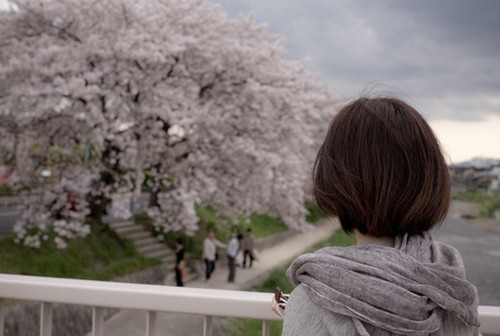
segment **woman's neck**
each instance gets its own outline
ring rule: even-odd
[[[363,234],[358,231],[355,231],[355,234],[357,245],[370,243],[377,244],[381,245],[394,246],[394,237],[387,236],[385,237],[377,237]]]

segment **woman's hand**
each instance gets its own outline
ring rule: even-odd
[[[276,288],[275,294],[274,295],[272,299],[271,308],[272,311],[274,312],[283,319],[284,317],[284,313],[287,301],[288,301],[288,295],[284,296],[280,288]]]
[[[284,308],[280,305],[278,305],[278,304],[274,296],[273,295],[271,306],[271,310],[283,319],[284,317]]]

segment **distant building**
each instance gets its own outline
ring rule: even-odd
[[[491,169],[491,175],[494,177],[491,182],[490,186],[490,190],[500,190],[500,166],[496,166]]]
[[[500,190],[500,160],[479,158],[481,159],[476,159],[450,166],[450,175],[453,184],[466,186],[468,188],[482,188],[492,190]]]

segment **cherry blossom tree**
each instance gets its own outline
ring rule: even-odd
[[[37,246],[49,228],[58,228],[55,234],[60,246],[64,248],[64,239],[84,235],[89,231],[84,219],[106,202],[116,193],[149,191],[152,196],[148,213],[165,231],[178,230],[193,232],[198,228],[194,204],[210,204],[223,214],[262,212],[278,215],[293,229],[305,228],[304,201],[307,197],[313,158],[334,102],[326,87],[308,74],[303,63],[286,61],[280,38],[266,33],[265,27],[255,24],[251,18],[227,19],[221,8],[196,0],[118,0],[96,1],[62,0],[12,0],[14,10],[0,13],[0,140],[15,154],[10,163],[18,172],[22,184],[45,195],[44,201],[32,206],[19,221],[16,230],[20,240]],[[50,168],[51,177],[40,178],[40,172]]]

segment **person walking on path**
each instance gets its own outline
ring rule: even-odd
[[[239,244],[237,236],[238,235],[237,230],[233,230],[231,234],[231,238],[228,244],[227,249],[227,255],[229,272],[227,281],[231,283],[234,282],[235,278],[236,268],[236,257],[239,250]]]
[[[244,245],[243,266],[243,268],[246,268],[247,260],[247,256],[249,259],[249,268],[251,268],[254,260],[255,260],[254,251],[254,239],[252,235],[252,231],[251,228],[247,228],[246,235],[245,234],[243,245]]]
[[[184,256],[184,248],[183,241],[181,237],[180,237],[176,239],[176,258],[175,271],[176,285],[179,286],[184,286],[183,279],[185,277],[187,270],[185,261]]]
[[[208,281],[211,277],[212,274],[215,269],[215,265],[217,252],[217,247],[223,248],[227,246],[215,238],[215,234],[213,230],[209,230],[207,236],[204,240],[203,247],[203,260],[204,258],[206,268],[205,281]]]

